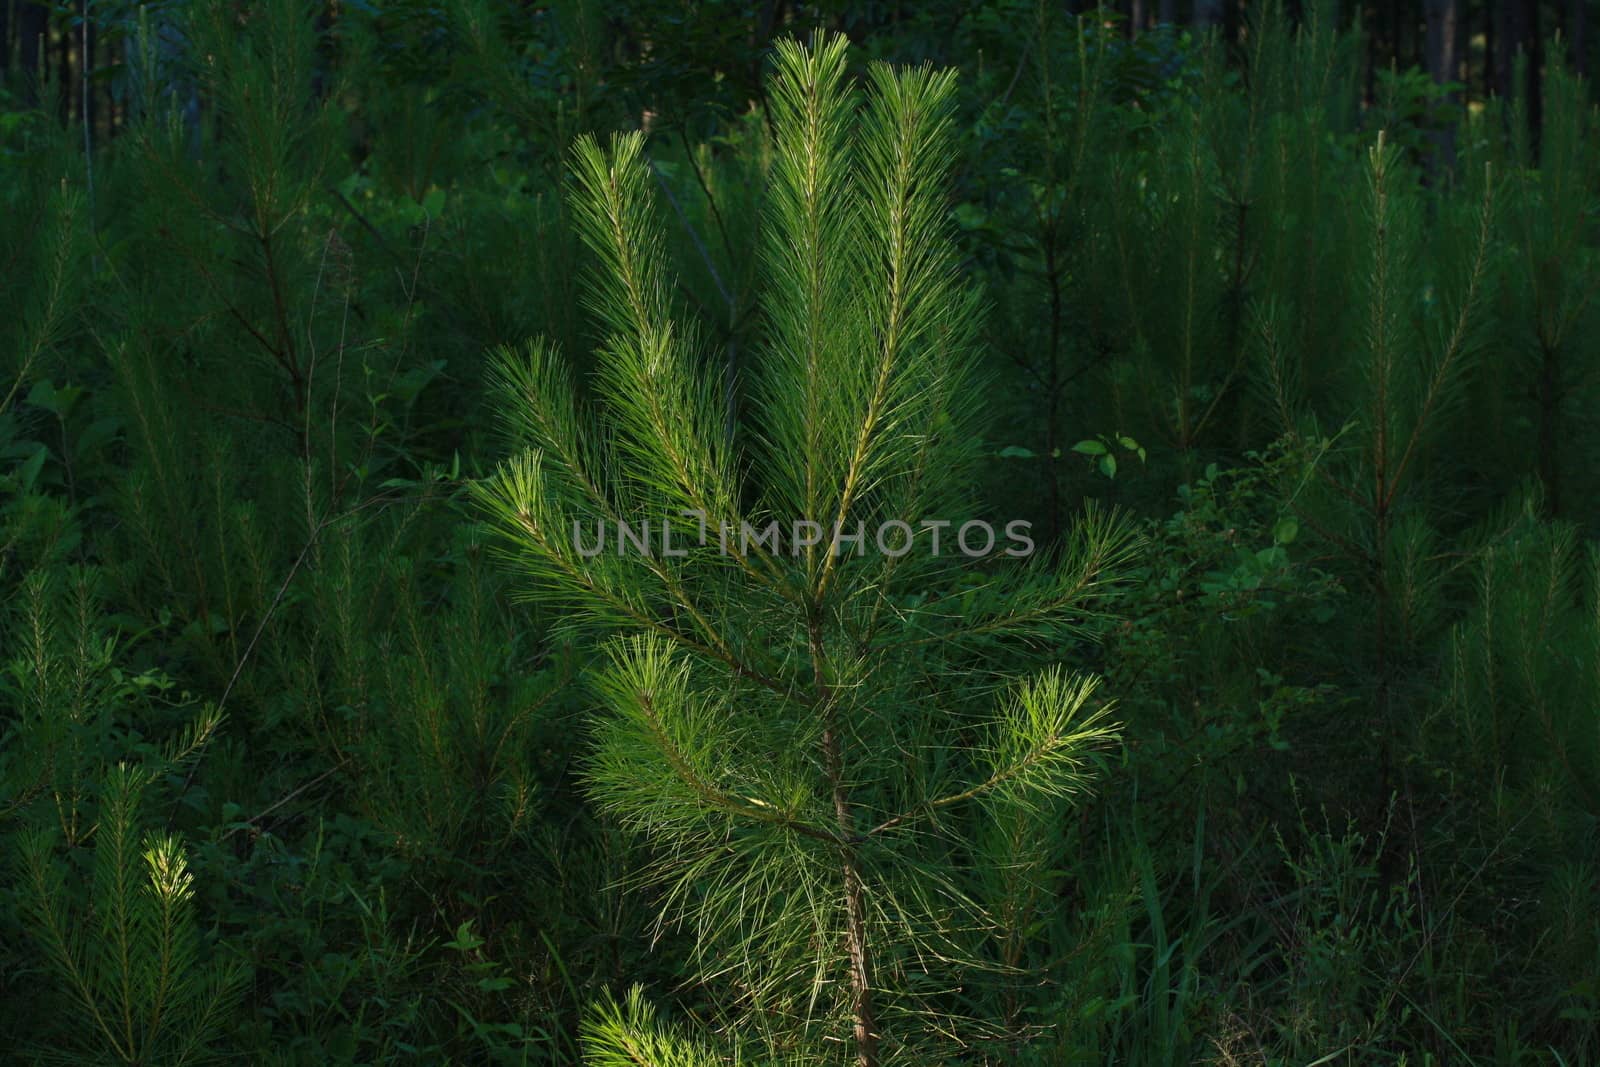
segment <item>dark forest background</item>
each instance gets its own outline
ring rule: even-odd
[[[1592,1064],[1600,1061],[1600,119],[1592,86],[1597,5],[1580,0],[741,3],[294,0],[0,3],[0,1061],[23,1063],[704,1063],[1273,1064]],[[969,950],[986,965],[950,981],[909,968],[885,985],[923,1005],[869,1056],[844,1014],[786,1032],[733,964],[706,964],[707,931],[676,923],[655,872],[677,853],[595,801],[598,641],[505,564],[470,489],[515,445],[488,354],[547,337],[584,393],[606,360],[583,216],[569,197],[579,139],[638,130],[677,315],[690,324],[729,433],[759,431],[751,392],[781,294],[765,252],[781,138],[770,93],[775,41],[821,30],[847,35],[852,76],[874,61],[956,68],[945,228],[955,270],[980,296],[976,513],[1029,520],[1044,551],[1071,560],[1086,503],[1120,516],[1137,543],[1095,611],[1027,646],[1033,660],[1097,674],[1120,738],[1081,765],[1093,788],[1044,809],[1048,834],[962,891],[997,901]],[[1011,670],[1001,649],[902,656],[908,695]],[[932,597],[979,613],[988,570]]]
[[[1364,36],[1365,99],[1373,102],[1377,72],[1390,68],[1425,70],[1438,83],[1455,83],[1466,100],[1509,99],[1525,93],[1537,115],[1544,47],[1556,37],[1574,74],[1587,75],[1594,47],[1589,31],[1593,5],[1586,0],[1327,0],[1284,0],[1285,15],[1298,22],[1310,6],[1340,25],[1358,19]],[[673,61],[703,68],[706,76],[731,79],[754,98],[760,94],[760,57],[773,38],[799,24],[828,26],[858,35],[901,39],[908,55],[954,64],[972,58],[948,54],[955,33],[966,20],[985,18],[984,5],[934,4],[807,5],[776,2],[764,4],[616,4],[586,14],[602,24],[606,42],[593,41],[615,62],[652,45],[693,48]],[[26,101],[49,111],[53,102],[41,100],[42,82],[50,82],[55,114],[84,121],[96,135],[109,135],[127,121],[126,99],[116,91],[114,69],[125,62],[131,21],[141,7],[155,13],[173,5],[110,2],[48,3],[9,0],[0,9],[0,56]],[[1263,5],[1246,0],[1137,0],[1108,4],[1065,2],[1055,6],[1062,15],[1096,15],[1116,22],[1122,34],[1131,38],[1163,28],[1215,33],[1237,49]],[[361,14],[364,4],[330,4],[320,17],[322,28],[331,30],[344,7]],[[535,20],[552,17],[560,9],[525,4],[520,12]],[[427,13],[427,5],[401,5],[391,11]],[[1532,61],[1518,76],[1518,57],[1525,55]]]

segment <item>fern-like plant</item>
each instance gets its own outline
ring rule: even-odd
[[[953,258],[941,185],[950,159],[952,73],[873,66],[863,102],[847,77],[845,41],[827,37],[811,47],[781,43],[772,87],[773,163],[763,252],[765,341],[751,359],[744,422],[729,442],[718,366],[697,351],[695,330],[674,305],[642,136],[578,144],[575,217],[600,266],[588,293],[603,335],[591,405],[581,404],[559,354],[538,341],[496,361],[505,419],[522,450],[475,488],[530,596],[567,606],[570,625],[609,635],[592,683],[601,705],[588,778],[594,802],[650,843],[665,916],[687,924],[699,947],[697,974],[712,987],[733,1046],[786,1060],[924,1063],[977,1036],[1013,1037],[979,978],[1025,960],[1000,916],[1028,914],[1008,892],[1033,894],[1059,859],[1049,847],[1062,802],[1086,783],[1094,751],[1114,738],[1092,679],[1045,665],[1093,630],[1133,541],[1120,521],[1091,511],[1061,544],[1025,563],[1026,531],[989,541],[971,492],[979,387],[971,365],[980,311]],[[603,1041],[591,1043],[596,1062],[614,1062]]]

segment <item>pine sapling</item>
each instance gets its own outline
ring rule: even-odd
[[[732,1047],[818,1063],[846,1050],[857,1065],[928,1061],[942,1049],[1004,1028],[971,992],[1011,954],[980,874],[1028,861],[1114,734],[1092,678],[1047,665],[1072,641],[1095,632],[1134,541],[1121,521],[1090,510],[1060,544],[1037,552],[1025,528],[980,522],[972,488],[980,388],[973,363],[981,308],[958,271],[941,187],[951,160],[951,72],[872,66],[863,100],[847,79],[844,40],[777,46],[769,216],[763,230],[764,341],[747,363],[749,401],[730,441],[719,360],[698,350],[694,326],[675,308],[641,136],[578,144],[574,216],[598,264],[588,303],[603,332],[590,403],[580,403],[560,355],[539,341],[500,355],[495,368],[506,426],[521,449],[475,489],[530,597],[565,605],[567,625],[605,636],[592,681],[599,707],[587,777],[593,802],[649,843],[664,915],[695,934],[698,977],[717,988]],[[613,1012],[602,1029],[614,1038],[629,1019]],[[606,1062],[610,1045],[591,1041],[592,1062]]]

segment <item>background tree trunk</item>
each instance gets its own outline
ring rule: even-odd
[[[1431,77],[1437,85],[1444,85],[1454,80],[1459,61],[1458,52],[1460,11],[1458,0],[1425,0],[1426,40],[1426,64]],[[1452,168],[1455,161],[1455,133],[1453,120],[1449,127],[1432,131],[1430,138],[1435,144],[1435,153],[1430,162],[1430,171],[1436,171],[1440,168]],[[1459,95],[1453,92],[1444,100],[1451,105],[1459,103]]]
[[[1436,84],[1443,84],[1451,80],[1455,72],[1456,58],[1457,25],[1459,13],[1457,0],[1425,0],[1426,38],[1426,56],[1428,70]]]
[[[1483,65],[1483,95],[1485,99],[1495,94],[1498,87],[1497,74],[1498,64],[1496,46],[1497,37],[1496,32],[1498,20],[1493,3],[1486,2],[1483,7],[1484,56]]]
[[[1202,30],[1207,29],[1219,23],[1222,18],[1223,4],[1224,0],[1195,0],[1193,17],[1194,27]]]
[[[1495,7],[1495,91],[1501,98],[1510,101],[1515,95],[1515,77],[1516,57],[1522,46],[1524,34],[1523,8],[1521,0],[1501,0]]]
[[[48,9],[44,3],[25,0],[16,9],[18,40],[18,65],[23,74],[23,91],[28,102],[33,103],[38,101],[38,84],[48,73],[48,51],[47,47]]]
[[[78,86],[78,111],[75,117],[86,124],[91,138],[97,137],[96,122],[99,110],[97,105],[95,87],[92,80],[95,68],[95,54],[98,44],[98,35],[95,22],[90,18],[90,0],[80,0],[79,9],[80,22],[77,35],[78,66],[75,79]]]
[[[73,43],[65,23],[57,41],[57,65],[54,74],[57,84],[59,117],[64,122],[70,121],[73,115],[73,67],[72,63]]]
[[[1389,20],[1390,54],[1398,67],[1405,67],[1401,61],[1403,28],[1402,5],[1394,0],[1390,0],[1388,7]]]
[[[1586,39],[1588,0],[1569,0],[1567,34],[1570,40],[1572,69],[1575,74],[1583,77],[1587,71],[1587,44]]]

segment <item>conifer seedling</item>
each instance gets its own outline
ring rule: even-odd
[[[520,451],[474,488],[528,597],[558,603],[568,626],[596,640],[594,741],[586,775],[592,801],[647,844],[664,921],[683,924],[700,947],[697,978],[719,1004],[723,1047],[771,1061],[938,1063],[957,1043],[1006,1034],[975,991],[1006,965],[1007,916],[1024,915],[1062,859],[1048,846],[1067,800],[1091,778],[1095,754],[1115,738],[1093,680],[1058,664],[1098,628],[1134,541],[1117,517],[1089,509],[1059,545],[1037,545],[1003,519],[984,530],[973,488],[982,388],[974,367],[981,307],[958,269],[942,190],[952,153],[952,72],[872,66],[860,94],[848,74],[844,39],[778,45],[771,94],[773,142],[763,255],[765,343],[751,361],[738,432],[726,434],[721,376],[675,303],[641,135],[576,147],[575,219],[599,266],[587,293],[602,334],[596,373],[581,397],[561,355],[539,341],[498,355],[494,372],[503,418]],[[587,1031],[591,1062],[707,1062],[708,1046],[660,1033],[638,999],[598,1011]]]

